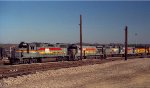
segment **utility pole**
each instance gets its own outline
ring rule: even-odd
[[[127,52],[128,46],[128,27],[126,25],[125,30],[125,60],[127,60],[127,56],[128,50]]]
[[[10,52],[9,50],[10,54],[10,59],[12,56],[11,57],[12,51],[12,47],[10,45]]]
[[[149,55],[149,47],[147,47],[147,55]]]
[[[143,57],[147,57],[147,48],[146,43],[144,47],[145,47],[145,56]]]
[[[80,58],[82,61],[82,15],[80,15],[80,25],[79,23],[80,27]]]

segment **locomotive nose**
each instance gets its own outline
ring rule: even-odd
[[[75,60],[75,56],[77,53],[77,49],[78,49],[76,45],[74,44],[73,44],[69,46],[68,49],[68,55],[69,55],[71,60]]]
[[[73,55],[77,54],[77,46],[74,44],[70,45],[68,48],[68,52],[69,50],[70,54],[74,54]]]

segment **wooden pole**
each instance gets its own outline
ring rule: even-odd
[[[80,58],[82,61],[82,15],[80,15]]]
[[[128,27],[126,25],[125,30],[125,60],[127,60],[127,56],[128,50],[127,52],[128,46]]]

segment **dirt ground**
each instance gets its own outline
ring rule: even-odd
[[[56,70],[52,70],[40,72],[38,72],[35,74],[33,74],[25,76],[18,76],[17,78],[13,78],[11,77],[0,80],[0,88],[150,88],[150,58],[139,58],[141,59],[136,59],[124,61],[114,61],[102,64],[98,64],[85,66],[76,67],[66,68]]]

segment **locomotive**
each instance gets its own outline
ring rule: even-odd
[[[14,64],[27,63],[48,62],[46,61],[62,61],[66,60],[69,61],[80,60],[80,46],[76,44],[67,44],[59,43],[55,44],[43,43],[29,43],[21,42],[16,48],[12,48],[10,60],[10,62]],[[125,50],[124,46],[109,46],[87,45],[83,45],[82,48],[83,57],[81,58],[86,59],[93,58],[100,59],[104,59],[107,57],[124,57],[124,54]],[[133,56],[145,54],[149,54],[150,48],[148,47],[128,47],[128,56]]]
[[[79,45],[73,44],[56,44],[40,43],[29,43],[21,42],[18,46],[17,48],[13,48],[11,52],[10,62],[14,64],[25,63],[32,63],[48,61],[57,61],[68,60],[66,61],[79,60],[80,58],[80,49]],[[99,50],[94,46],[83,46],[82,54],[83,52],[83,55],[84,53],[83,58],[87,59],[85,58],[102,58],[103,56],[103,54],[97,51]]]

